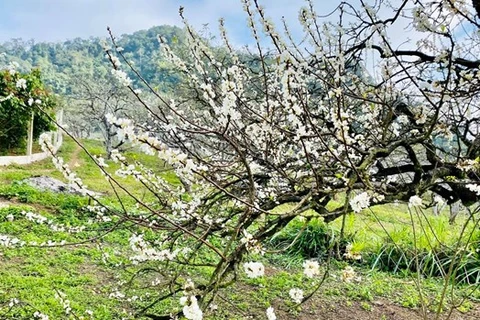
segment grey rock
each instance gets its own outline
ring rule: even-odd
[[[68,193],[79,194],[74,189],[67,184],[61,181],[51,177],[45,176],[37,176],[22,180],[21,182],[38,189],[44,191],[49,191],[57,193]]]

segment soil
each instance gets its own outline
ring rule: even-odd
[[[365,302],[341,300],[329,300],[321,298],[313,298],[302,305],[300,311],[294,313],[291,311],[287,310],[283,302],[273,302],[273,307],[278,320],[420,320],[429,319],[436,320],[435,314],[429,313],[426,318],[422,318],[420,310],[405,308],[387,300],[378,300],[371,302]],[[455,310],[449,320],[476,320],[480,319],[480,305],[476,305],[465,314]],[[242,319],[265,319],[265,310],[255,308],[243,313]],[[443,313],[437,320],[443,320],[447,319],[447,313]],[[236,314],[234,306],[230,305],[230,311]]]
[[[373,319],[396,320],[419,320],[423,319],[419,310],[407,308],[397,305],[387,300],[377,300],[369,303],[354,301],[337,301],[333,302],[319,298],[308,301],[302,306],[302,311],[296,316],[284,311],[279,308],[276,312],[278,320],[296,319],[301,320],[309,320],[313,319],[326,320],[369,320]],[[468,312],[463,314],[458,311],[454,311],[450,320],[475,320],[480,319],[480,306],[476,305],[473,309]],[[426,319],[435,319],[435,314],[429,314]],[[443,314],[439,319],[446,319],[447,314]],[[371,306],[368,308],[365,306]]]
[[[286,309],[282,301],[273,302],[273,307],[278,320],[425,320],[436,320],[434,313],[427,314],[426,318],[422,318],[420,310],[405,308],[387,300],[378,300],[371,302],[365,302],[341,300],[328,300],[324,298],[313,298],[301,305],[301,310],[294,313]],[[462,313],[456,310],[451,315],[450,320],[476,320],[480,319],[480,305],[476,305],[466,313]],[[257,309],[250,309],[248,313],[243,314],[243,319],[265,319],[265,310]],[[443,313],[437,320],[447,320],[447,313]]]
[[[449,319],[448,316],[448,311],[442,313],[438,319],[435,313],[427,313],[426,317],[422,317],[422,312],[418,309],[404,307],[386,298],[377,298],[372,301],[364,301],[354,300],[341,296],[324,296],[321,292],[317,292],[314,296],[305,302],[295,310],[285,304],[285,301],[280,298],[271,302],[276,314],[277,320],[431,320],[475,320],[480,320],[480,303],[470,302],[472,307],[468,312],[462,312],[454,309]],[[266,307],[258,305],[255,301],[249,301],[250,307],[246,310],[235,304],[227,301],[221,293],[217,301],[219,306],[216,312],[216,318],[230,319],[233,313],[236,319],[265,319]],[[251,286],[243,284],[237,284],[236,290],[246,297],[249,291],[256,290]],[[272,273],[276,273],[273,269],[268,271]],[[207,319],[211,316],[207,314]],[[221,311],[225,309],[225,313]]]

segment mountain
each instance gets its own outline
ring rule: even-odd
[[[34,68],[39,68],[44,81],[55,93],[68,96],[72,91],[73,79],[79,77],[89,79],[105,78],[110,72],[111,66],[105,57],[105,53],[102,47],[102,42],[110,42],[109,38],[90,37],[89,39],[76,38],[62,42],[52,43],[41,42],[37,43],[33,40],[14,39],[0,44],[0,59],[0,66],[5,65],[13,61],[18,62],[20,71],[28,71]],[[117,37],[117,44],[124,48],[123,54],[132,62],[145,80],[160,87],[176,82],[176,78],[168,71],[168,67],[160,56],[160,44],[157,39],[158,34],[164,37],[172,47],[181,47],[184,42],[184,31],[180,28],[174,26],[162,25],[139,31],[132,34],[124,34]],[[130,73],[131,78],[136,81],[131,71],[125,68],[126,73]]]

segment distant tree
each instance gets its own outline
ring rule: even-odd
[[[146,114],[141,110],[135,110],[136,105],[136,98],[112,77],[94,79],[83,76],[74,77],[72,88],[72,92],[69,96],[69,106],[66,111],[66,122],[73,133],[77,133],[78,137],[90,137],[95,133],[101,133],[104,143],[106,152],[109,159],[113,149],[117,149],[124,144],[125,140],[117,136],[115,126],[109,122],[108,116],[123,117],[128,117],[140,119],[141,114]]]
[[[13,64],[6,70],[0,70],[0,150],[6,150],[25,146],[32,114],[34,115],[33,134],[34,138],[38,138],[41,133],[53,129],[53,124],[50,117],[54,117],[54,109],[56,105],[56,99],[45,87],[41,79],[40,71],[36,69],[28,73],[19,73],[15,69]]]

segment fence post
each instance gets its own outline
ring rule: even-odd
[[[33,143],[33,135],[34,117],[34,112],[32,111],[28,134],[27,151],[27,156],[31,156],[32,155]]]
[[[63,140],[63,135],[59,126],[58,125],[63,125],[63,120],[64,110],[63,108],[59,110],[58,111],[56,117],[57,127],[57,131],[56,129],[54,143],[55,147],[59,147],[62,144]]]

